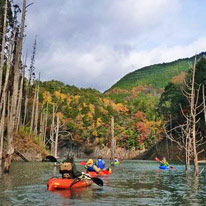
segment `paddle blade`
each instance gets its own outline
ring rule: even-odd
[[[86,164],[86,162],[81,161],[80,164],[81,165],[85,166]]]
[[[161,161],[159,158],[155,157],[155,160],[159,162]]]
[[[111,174],[110,173],[108,170],[102,170],[101,172],[107,175]]]
[[[94,177],[90,179],[92,180],[92,181],[99,186],[103,187],[103,183],[104,184],[102,180],[100,178]]]

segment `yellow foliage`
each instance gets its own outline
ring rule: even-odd
[[[74,99],[76,102],[77,104],[79,102],[80,96],[79,95],[75,95],[74,98]]]
[[[87,106],[87,105],[84,101],[83,106],[85,109]]]
[[[63,93],[62,92],[60,96],[61,100],[62,100],[66,99],[67,95]]]
[[[71,97],[68,97],[67,100],[67,105],[69,106],[71,102]]]
[[[76,120],[78,121],[82,121],[82,116],[80,114],[76,116]]]
[[[82,110],[82,107],[79,107],[77,108],[79,112],[80,111]]]
[[[61,98],[61,94],[60,91],[55,91],[54,94],[57,98]]]
[[[90,112],[94,114],[95,112],[95,106],[93,104],[89,104],[89,110],[92,111]]]
[[[88,118],[93,119],[93,114],[90,112],[87,113]]]
[[[98,135],[97,131],[95,129],[92,134],[93,136],[97,137]]]
[[[63,119],[63,114],[60,112],[56,113],[56,116],[60,118],[58,119]]]
[[[52,98],[50,93],[48,91],[44,91],[43,94],[43,98],[44,104],[46,102],[51,103],[52,102]]]
[[[111,105],[116,112],[126,112],[129,110],[121,103],[116,103],[118,104],[112,103]]]
[[[101,113],[106,115],[107,113],[108,115],[108,111],[106,110],[102,107],[99,108],[99,109]]]
[[[162,125],[162,120],[160,119],[158,119],[156,123],[158,127],[161,127]]]
[[[107,98],[104,98],[103,101],[105,106],[111,105],[110,104],[111,100]]]
[[[97,124],[96,122],[97,126],[98,127],[102,125],[102,121],[101,118],[97,118]]]
[[[59,92],[61,91],[55,91],[54,94],[56,97],[62,100],[66,99],[67,95],[64,93]]]

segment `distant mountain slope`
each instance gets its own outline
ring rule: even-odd
[[[139,85],[143,85],[147,86],[150,85],[154,87],[155,88],[164,88],[171,79],[181,73],[186,71],[190,68],[195,56],[194,56],[190,58],[181,59],[168,63],[157,64],[145,67],[142,68],[130,73],[126,75],[122,78],[108,90],[118,88],[123,89],[130,89]],[[197,58],[198,58],[204,55],[206,55],[206,52],[203,52],[199,54],[198,53]]]

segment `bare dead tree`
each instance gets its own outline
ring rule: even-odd
[[[17,101],[19,89],[19,78],[20,74],[19,70],[20,66],[21,56],[23,44],[24,31],[25,25],[26,5],[26,0],[24,0],[23,3],[23,7],[21,21],[20,34],[18,39],[17,40],[16,50],[15,55],[14,72],[13,89],[12,93],[11,100],[10,114],[8,118],[9,122],[8,126],[7,127],[7,152],[4,167],[4,172],[9,172],[9,169],[11,164],[12,156],[14,152],[14,145],[13,140],[15,128],[16,113],[17,107]]]
[[[204,144],[202,136],[197,127],[197,125],[199,121],[198,117],[200,113],[202,113],[204,108],[203,106],[204,102],[200,103],[198,103],[201,85],[197,85],[195,82],[196,62],[196,57],[192,68],[192,77],[190,82],[184,82],[185,84],[185,89],[182,90],[183,95],[187,98],[189,105],[190,110],[186,112],[184,112],[181,106],[180,104],[180,106],[182,114],[183,115],[185,119],[185,123],[169,130],[165,127],[165,133],[166,135],[171,141],[176,142],[180,149],[184,149],[185,151],[185,156],[186,169],[187,171],[190,167],[190,163],[191,159],[193,159],[194,165],[194,171],[196,176],[200,175],[199,174],[198,159],[198,154],[203,151],[198,151],[198,148],[203,144]],[[171,135],[171,131],[175,131],[176,136]],[[195,84],[198,87],[195,91]],[[198,135],[199,139],[196,139]]]
[[[192,76],[191,92],[191,96],[190,107],[191,111],[190,111],[192,119],[192,137],[193,145],[194,161],[194,165],[195,175],[197,176],[199,175],[198,158],[197,152],[196,137],[196,127],[197,119],[196,121],[197,114],[197,110],[198,104],[197,106],[198,100],[198,96],[196,97],[195,90],[195,81],[196,63],[196,57],[195,60],[193,67]],[[195,98],[196,99],[196,103],[195,100]],[[199,90],[198,93],[199,95]]]
[[[47,127],[48,117],[48,101],[46,105],[47,105],[46,107],[45,114],[44,130],[43,131],[43,142],[45,146],[46,144],[46,137]]]
[[[2,76],[3,72],[4,60],[4,52],[5,48],[6,36],[6,30],[7,26],[6,22],[7,18],[7,14],[8,4],[7,0],[5,0],[4,18],[3,28],[2,41],[2,47],[0,57],[0,93],[1,95],[2,87]]]
[[[55,133],[56,133],[55,138],[54,154],[54,157],[57,158],[58,157],[57,153],[58,155],[58,141],[59,133],[60,123],[60,119],[58,115],[57,114],[57,118],[55,119],[57,119]]]
[[[37,89],[35,89],[35,91],[33,101],[32,112],[31,116],[30,129],[30,134],[33,130],[34,126],[34,117],[36,105],[36,99],[37,93]]]
[[[21,79],[20,84],[19,93],[17,107],[17,112],[16,117],[17,115],[16,120],[17,118],[16,126],[16,130],[17,132],[21,123],[21,113],[22,103],[23,91],[24,75],[25,72],[24,71],[25,68],[22,68],[21,78],[19,79]]]
[[[38,128],[38,124],[39,112],[39,89],[40,77],[40,73],[39,75],[39,79],[37,87],[36,99],[35,102],[36,100],[35,107],[34,122],[34,132],[37,136],[38,130],[37,132]]]
[[[3,110],[1,115],[0,128],[0,167],[2,164],[3,148],[4,141],[4,137],[5,123],[6,118],[5,118],[6,102],[6,95],[4,95],[3,104]]]
[[[116,140],[114,134],[114,118],[112,115],[111,120],[111,138],[112,136],[111,141],[111,158],[113,161],[115,157],[116,147]]]

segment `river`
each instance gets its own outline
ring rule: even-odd
[[[103,177],[104,187],[100,189],[96,184],[83,189],[70,190],[51,192],[47,191],[47,179],[53,176],[58,176],[58,168],[51,163],[26,163],[20,162],[12,163],[10,174],[4,174],[0,173],[0,206],[69,206],[73,205],[84,206],[89,206],[122,205],[127,206],[139,205],[143,206],[156,205],[188,205],[198,206],[206,204],[206,186],[205,182],[206,168],[202,173],[199,178],[195,178],[193,173],[185,174],[183,165],[175,165],[177,169],[166,171],[158,169],[158,163],[151,161],[147,161],[125,160],[122,165],[116,166],[113,170],[113,174],[108,177]],[[79,169],[83,169],[79,164],[79,160],[77,163]],[[204,164],[200,169],[201,170],[205,165]]]

